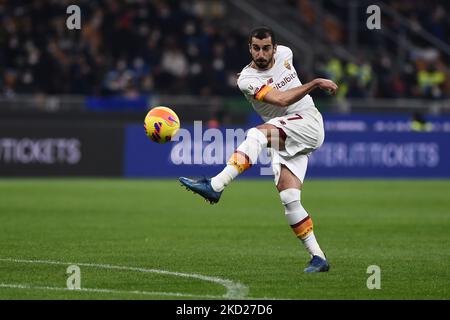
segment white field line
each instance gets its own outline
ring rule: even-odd
[[[100,293],[117,294],[133,294],[140,295],[163,296],[183,297],[200,298],[208,298],[215,299],[220,298],[223,296],[205,295],[200,295],[180,293],[164,292],[142,291],[131,291],[108,289],[86,288],[74,289],[70,289],[62,287],[37,286],[26,284],[12,284],[0,283],[0,288],[23,289],[29,289],[42,290],[53,291],[86,292]]]
[[[98,268],[120,270],[133,271],[145,273],[151,273],[196,279],[198,280],[212,282],[223,286],[227,290],[225,294],[221,296],[202,296],[201,297],[236,299],[242,299],[246,297],[248,293],[248,287],[238,282],[231,281],[231,280],[197,274],[174,272],[165,270],[141,268],[137,267],[121,266],[106,264],[67,262],[44,260],[31,260],[7,258],[0,258],[0,261],[20,263],[39,264],[68,265],[74,265]],[[97,290],[94,292],[106,292],[124,293],[126,292],[131,293],[144,292],[141,294],[154,295],[161,294],[161,292],[157,293],[142,291],[120,291],[105,289],[96,289],[92,288],[87,290]],[[49,290],[59,290],[63,288],[45,287],[32,287],[27,285],[23,285],[26,289],[33,288],[46,288]],[[180,293],[167,293],[171,296],[185,296],[200,297],[200,296]],[[10,284],[3,284],[6,286]]]

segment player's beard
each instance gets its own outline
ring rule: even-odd
[[[268,60],[260,58],[256,60],[254,58],[253,60],[255,64],[259,69],[263,69],[263,70],[267,69],[269,65],[273,58],[273,54]]]

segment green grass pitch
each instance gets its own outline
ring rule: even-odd
[[[288,226],[276,191],[271,180],[251,180],[239,179],[231,184],[218,204],[213,206],[181,187],[176,180],[66,179],[1,179],[0,184],[0,299],[217,299],[228,298],[311,299],[450,299],[450,181],[428,180],[385,181],[381,180],[311,180],[306,182],[302,195],[302,202],[313,218],[316,235],[331,264],[330,273],[304,274],[303,269],[309,257]],[[79,265],[82,290],[66,290],[68,263]],[[381,289],[368,290],[367,284],[369,265],[378,265],[381,271]]]

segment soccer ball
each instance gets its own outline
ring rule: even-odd
[[[146,134],[152,141],[160,143],[165,143],[171,140],[174,135],[176,134],[180,127],[180,122],[178,117],[176,113],[168,107],[159,106],[151,109],[147,114],[144,121],[144,126]]]

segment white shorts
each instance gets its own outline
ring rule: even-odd
[[[303,182],[305,177],[308,161],[310,153],[317,149],[323,144],[325,135],[323,121],[321,114],[317,109],[312,109],[307,111],[271,119],[267,123],[275,126],[280,129],[286,134],[285,149],[280,151],[272,148],[270,150],[272,158],[272,168],[274,175],[275,184],[277,185],[279,180],[281,169],[281,164],[284,164],[295,175]]]

